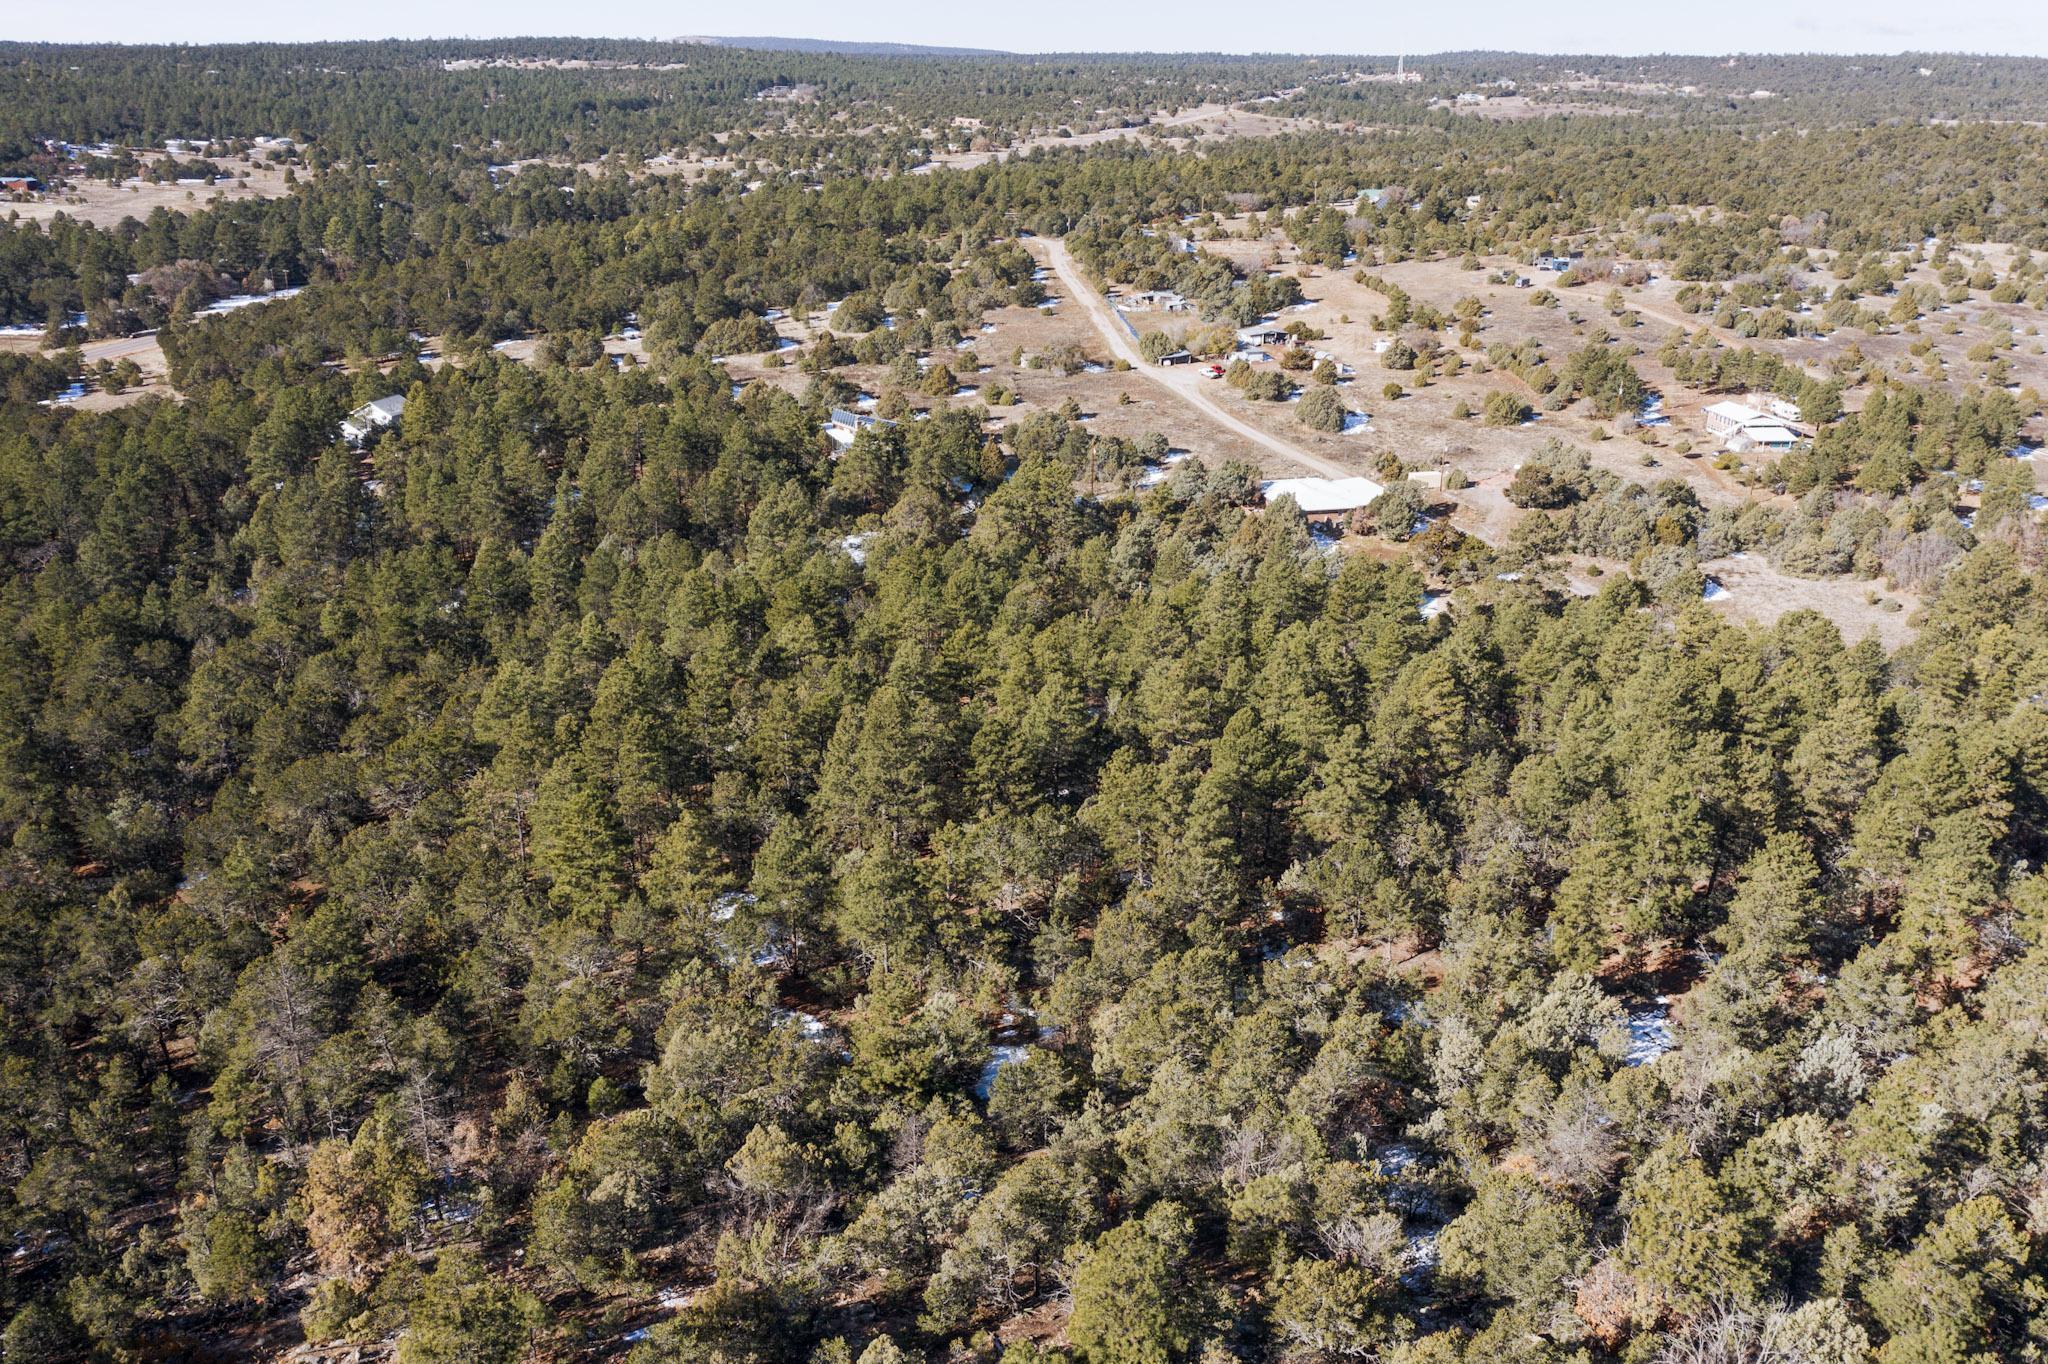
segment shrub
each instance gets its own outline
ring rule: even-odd
[[[1495,390],[1488,393],[1483,403],[1484,421],[1491,426],[1511,426],[1520,424],[1530,417],[1532,410],[1528,402],[1519,395],[1509,390]]]
[[[1284,374],[1276,370],[1253,371],[1243,386],[1243,390],[1248,398],[1265,401],[1282,401],[1292,392],[1293,384]]]
[[[1315,430],[1331,433],[1342,432],[1349,410],[1341,395],[1334,387],[1314,386],[1303,395],[1298,407],[1298,418],[1305,425]]]
[[[1422,491],[1412,481],[1402,478],[1391,483],[1367,508],[1367,514],[1381,536],[1390,540],[1405,541],[1415,533],[1418,523],[1428,510],[1427,501]]]
[[[1505,490],[1505,496],[1514,505],[1525,508],[1554,509],[1566,506],[1576,499],[1576,489],[1545,466],[1533,462],[1522,465]]]

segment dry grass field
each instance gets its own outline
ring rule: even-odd
[[[135,177],[110,186],[104,181],[78,181],[64,188],[26,199],[0,202],[0,216],[18,214],[23,221],[47,223],[59,214],[100,227],[111,227],[130,217],[143,221],[158,207],[190,213],[217,201],[281,197],[289,192],[284,168],[272,163],[216,157],[213,162],[233,175],[210,185],[200,182],[175,182],[156,184]]]

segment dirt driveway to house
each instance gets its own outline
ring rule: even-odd
[[[1247,423],[1224,408],[1202,388],[1206,381],[1194,366],[1161,367],[1144,360],[1127,325],[1115,313],[1103,296],[1086,280],[1062,239],[1030,238],[1028,243],[1041,253],[1074,300],[1082,305],[1092,324],[1115,355],[1129,363],[1134,371],[1170,392],[1218,424],[1248,440],[1330,479],[1357,477],[1357,470],[1347,469]]]

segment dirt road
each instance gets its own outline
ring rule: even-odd
[[[134,359],[146,369],[154,367],[160,370],[164,367],[157,333],[153,331],[132,336],[86,342],[79,348],[87,363],[95,363],[103,359],[115,361],[125,358]]]
[[[1332,480],[1360,476],[1357,470],[1345,468],[1256,427],[1231,413],[1203,388],[1214,381],[1202,378],[1194,366],[1164,368],[1145,361],[1129,329],[1099,292],[1087,281],[1062,240],[1051,238],[1031,238],[1026,241],[1050,266],[1074,301],[1080,304],[1096,329],[1115,355],[1129,363],[1134,371],[1200,411],[1206,417],[1260,446]]]

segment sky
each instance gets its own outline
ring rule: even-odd
[[[1728,0],[1676,4],[1650,0],[1462,0],[1440,5],[1401,0],[1269,7],[1240,0],[979,0],[781,0],[754,6],[686,0],[609,0],[598,6],[546,0],[349,0],[340,4],[234,0],[167,5],[163,0],[100,0],[75,6],[0,0],[0,38],[36,41],[212,42],[398,37],[492,37],[527,34],[660,38],[739,34],[918,43],[1025,51],[1305,51],[1343,53],[1410,53],[1478,49],[1573,53],[1890,52],[1921,50],[2048,56],[2048,4],[2040,0],[1986,0],[1954,7],[1923,0]]]

